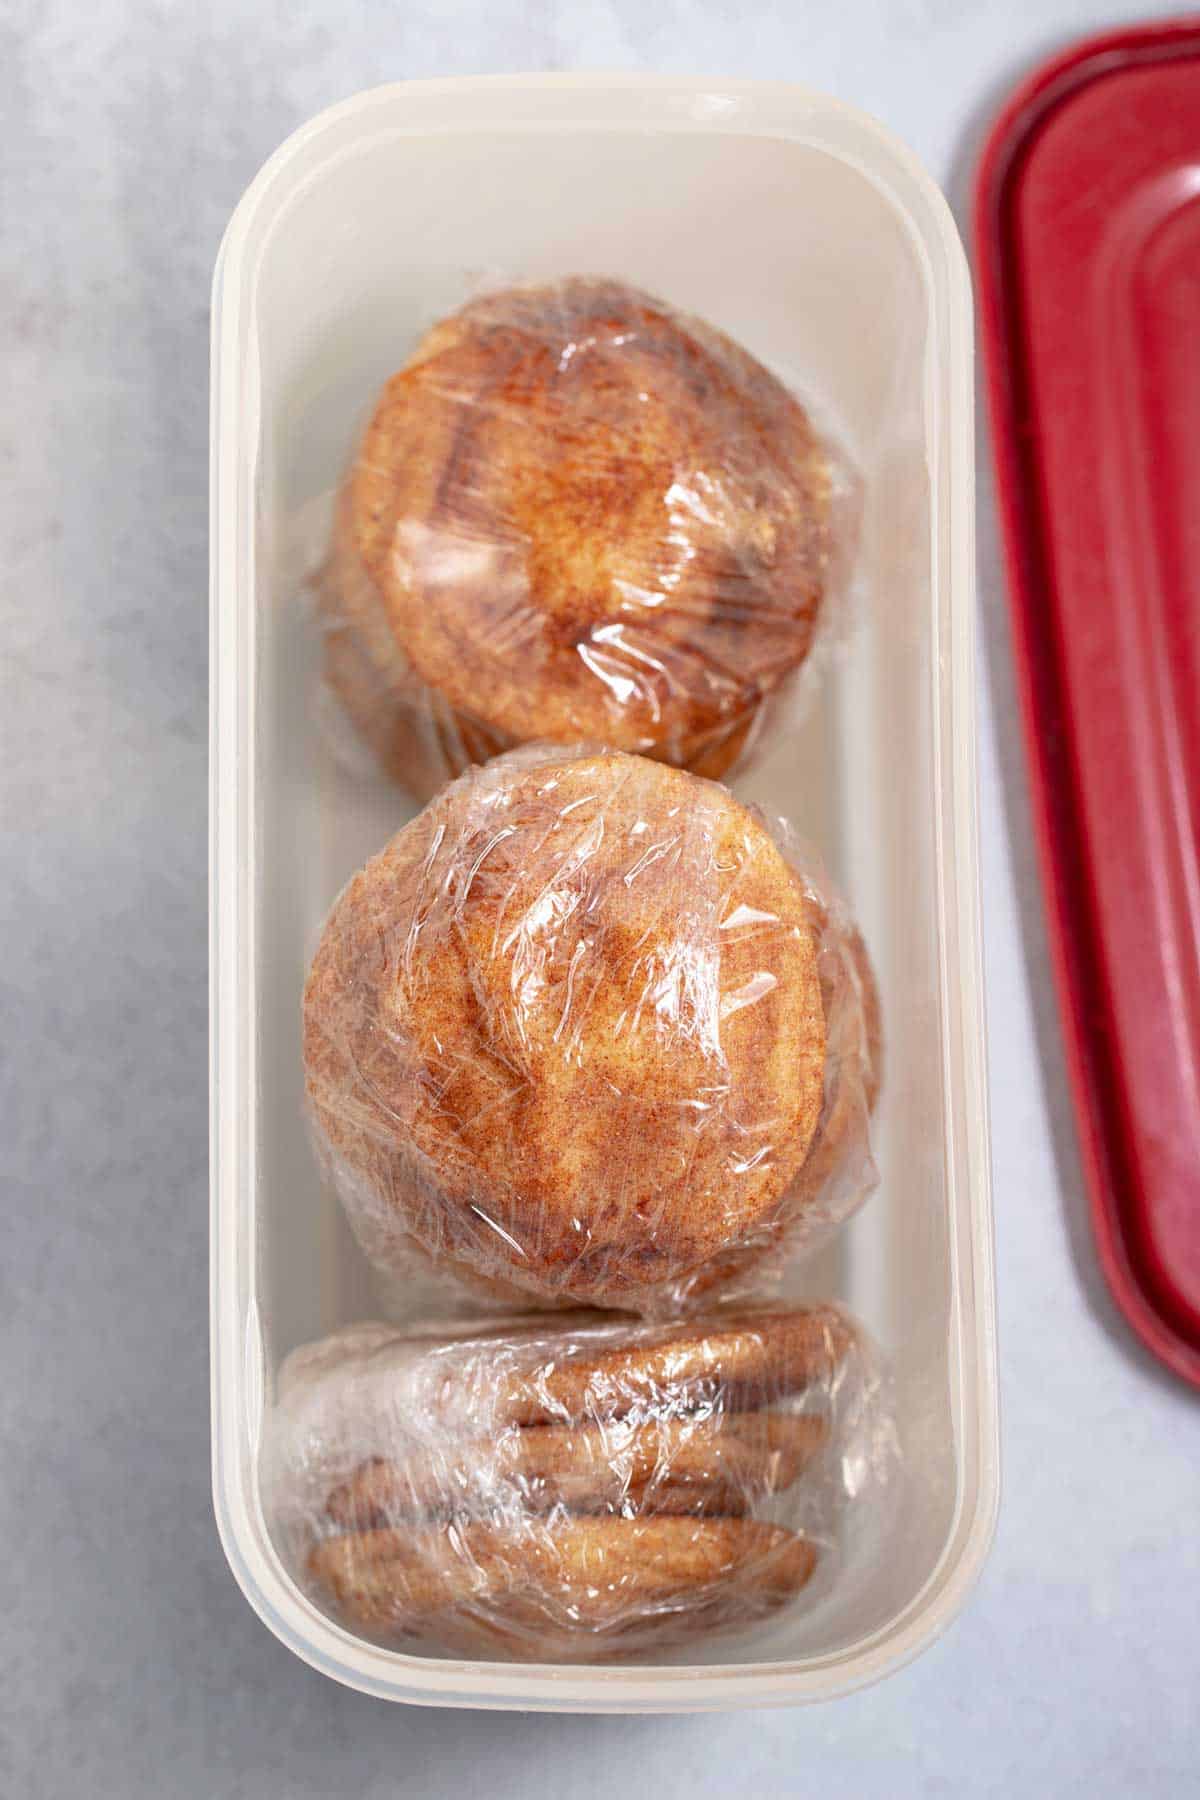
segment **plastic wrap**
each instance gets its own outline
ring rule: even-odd
[[[500,1299],[596,1304],[650,1314],[673,1312],[711,1291],[757,1291],[791,1252],[813,1248],[873,1185],[868,1116],[877,1089],[880,1029],[873,979],[861,939],[784,835],[714,782],[619,752],[525,746],[454,782],[349,883],[329,916],[305,987],[304,1050],[308,1094],[319,1148],[365,1251],[385,1268],[445,1270]]]
[[[338,498],[332,550],[318,584],[330,686],[386,769],[423,798],[471,764],[527,740],[599,741],[717,777],[731,769],[760,723],[763,707],[807,657],[817,628],[833,606],[852,545],[855,483],[845,462],[815,431],[806,410],[763,366],[722,333],[614,280],[569,279],[548,286],[511,288],[476,300],[434,328],[383,391]]]
[[[835,1578],[845,1510],[871,1511],[895,1470],[896,1448],[879,1361],[858,1326],[837,1307],[711,1313],[701,1322],[651,1326],[581,1314],[558,1321],[407,1335],[384,1326],[360,1326],[296,1353],[286,1362],[266,1432],[263,1472],[267,1516],[284,1559],[303,1586],[353,1630],[376,1640],[533,1658],[597,1658],[685,1641],[700,1631],[748,1625]]]

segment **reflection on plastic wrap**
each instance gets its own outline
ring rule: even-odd
[[[896,1472],[896,1443],[878,1355],[846,1312],[821,1307],[712,1312],[703,1321],[652,1326],[587,1315],[406,1335],[384,1326],[359,1326],[292,1355],[281,1374],[279,1400],[268,1423],[263,1470],[266,1513],[282,1553],[299,1580],[354,1630],[378,1640],[543,1659],[625,1654],[689,1639],[698,1632],[749,1625],[782,1607],[809,1585],[819,1592],[835,1579],[849,1512],[860,1537],[880,1528],[881,1496]]]
[[[803,662],[844,581],[854,535],[855,483],[847,465],[816,433],[804,408],[767,370],[723,334],[615,281],[572,279],[544,287],[515,288],[480,298],[434,328],[383,391],[337,502],[333,546],[319,583],[329,683],[386,769],[424,798],[466,767],[521,742],[596,740],[719,777],[739,759],[760,724],[763,706]]]
[[[874,1185],[868,1119],[877,1088],[881,1033],[874,984],[861,939],[785,837],[718,785],[637,756],[525,746],[453,783],[349,883],[329,917],[312,966],[303,1003],[306,1079],[318,1146],[366,1253],[393,1272],[432,1267],[499,1299],[555,1305],[584,1302],[662,1316],[713,1292],[759,1292],[790,1254],[819,1244]]]

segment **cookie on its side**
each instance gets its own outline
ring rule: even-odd
[[[623,1512],[741,1517],[751,1512],[757,1502],[789,1488],[828,1439],[828,1422],[821,1416],[771,1412],[660,1419],[613,1419],[602,1425],[535,1425],[454,1449],[452,1461],[443,1453],[418,1453],[398,1462],[380,1456],[369,1459],[331,1493],[325,1512],[329,1521],[345,1531],[379,1529],[414,1518],[448,1516],[468,1505],[477,1508],[520,1505],[536,1516],[564,1507],[578,1513]]]
[[[806,1586],[816,1565],[816,1550],[802,1535],[771,1524],[742,1518],[558,1516],[527,1532],[480,1522],[456,1523],[438,1531],[378,1530],[326,1539],[310,1553],[309,1572],[347,1623],[369,1637],[431,1639],[443,1647],[469,1653],[498,1648],[539,1659],[601,1656],[667,1643],[695,1630],[748,1625],[787,1603]]]

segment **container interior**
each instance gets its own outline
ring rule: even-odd
[[[790,816],[821,852],[863,926],[878,970],[884,1006],[886,1064],[877,1133],[881,1186],[832,1251],[799,1274],[793,1290],[845,1299],[883,1343],[893,1362],[906,1478],[868,1578],[849,1579],[755,1634],[673,1659],[723,1665],[839,1657],[911,1606],[947,1549],[962,1499],[951,1309],[955,1283],[947,1155],[947,1024],[939,997],[939,900],[935,859],[937,690],[929,431],[934,306],[920,242],[889,194],[849,160],[815,143],[726,131],[591,128],[587,123],[411,131],[378,125],[308,169],[257,246],[250,296],[244,429],[257,460],[254,475],[255,863],[253,905],[256,970],[253,1249],[248,1306],[248,1391],[270,1390],[281,1359],[294,1346],[363,1316],[403,1316],[415,1296],[382,1291],[361,1257],[310,1153],[302,1111],[298,997],[325,911],[346,878],[412,814],[404,794],[338,760],[319,716],[319,646],[304,581],[322,551],[334,489],[375,392],[433,320],[488,284],[582,272],[621,276],[723,327],[796,387],[848,448],[864,477],[861,543],[843,638],[821,671],[803,724],[783,728],[764,759],[735,785],[743,796]],[[256,1407],[249,1407],[247,1478],[252,1486]]]

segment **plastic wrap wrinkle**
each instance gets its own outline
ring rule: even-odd
[[[474,762],[525,741],[594,739],[720,777],[747,751],[764,705],[778,697],[836,611],[853,548],[856,481],[845,459],[817,434],[802,404],[753,357],[716,329],[614,280],[576,278],[485,295],[434,327],[383,390],[338,497],[332,548],[318,582],[330,685],[385,768],[424,798]]]
[[[298,1352],[284,1367],[264,1450],[264,1496],[272,1531],[297,1579],[353,1629],[380,1640],[529,1657],[601,1657],[681,1642],[698,1632],[747,1625],[795,1599],[821,1564],[836,1568],[845,1510],[878,1511],[898,1466],[886,1381],[874,1349],[847,1313],[826,1307],[715,1312],[702,1321],[654,1327],[589,1315],[408,1335],[381,1327],[358,1328]]]
[[[877,1090],[881,1032],[873,980],[861,939],[785,834],[711,782],[623,753],[526,746],[452,784],[347,886],[329,917],[309,975],[304,1004],[305,1073],[317,1144],[365,1250],[393,1273],[421,1266],[505,1300],[598,1304],[657,1314],[696,1304],[707,1291],[749,1292],[779,1272],[787,1255],[813,1248],[852,1211],[873,1183],[868,1114]]]

